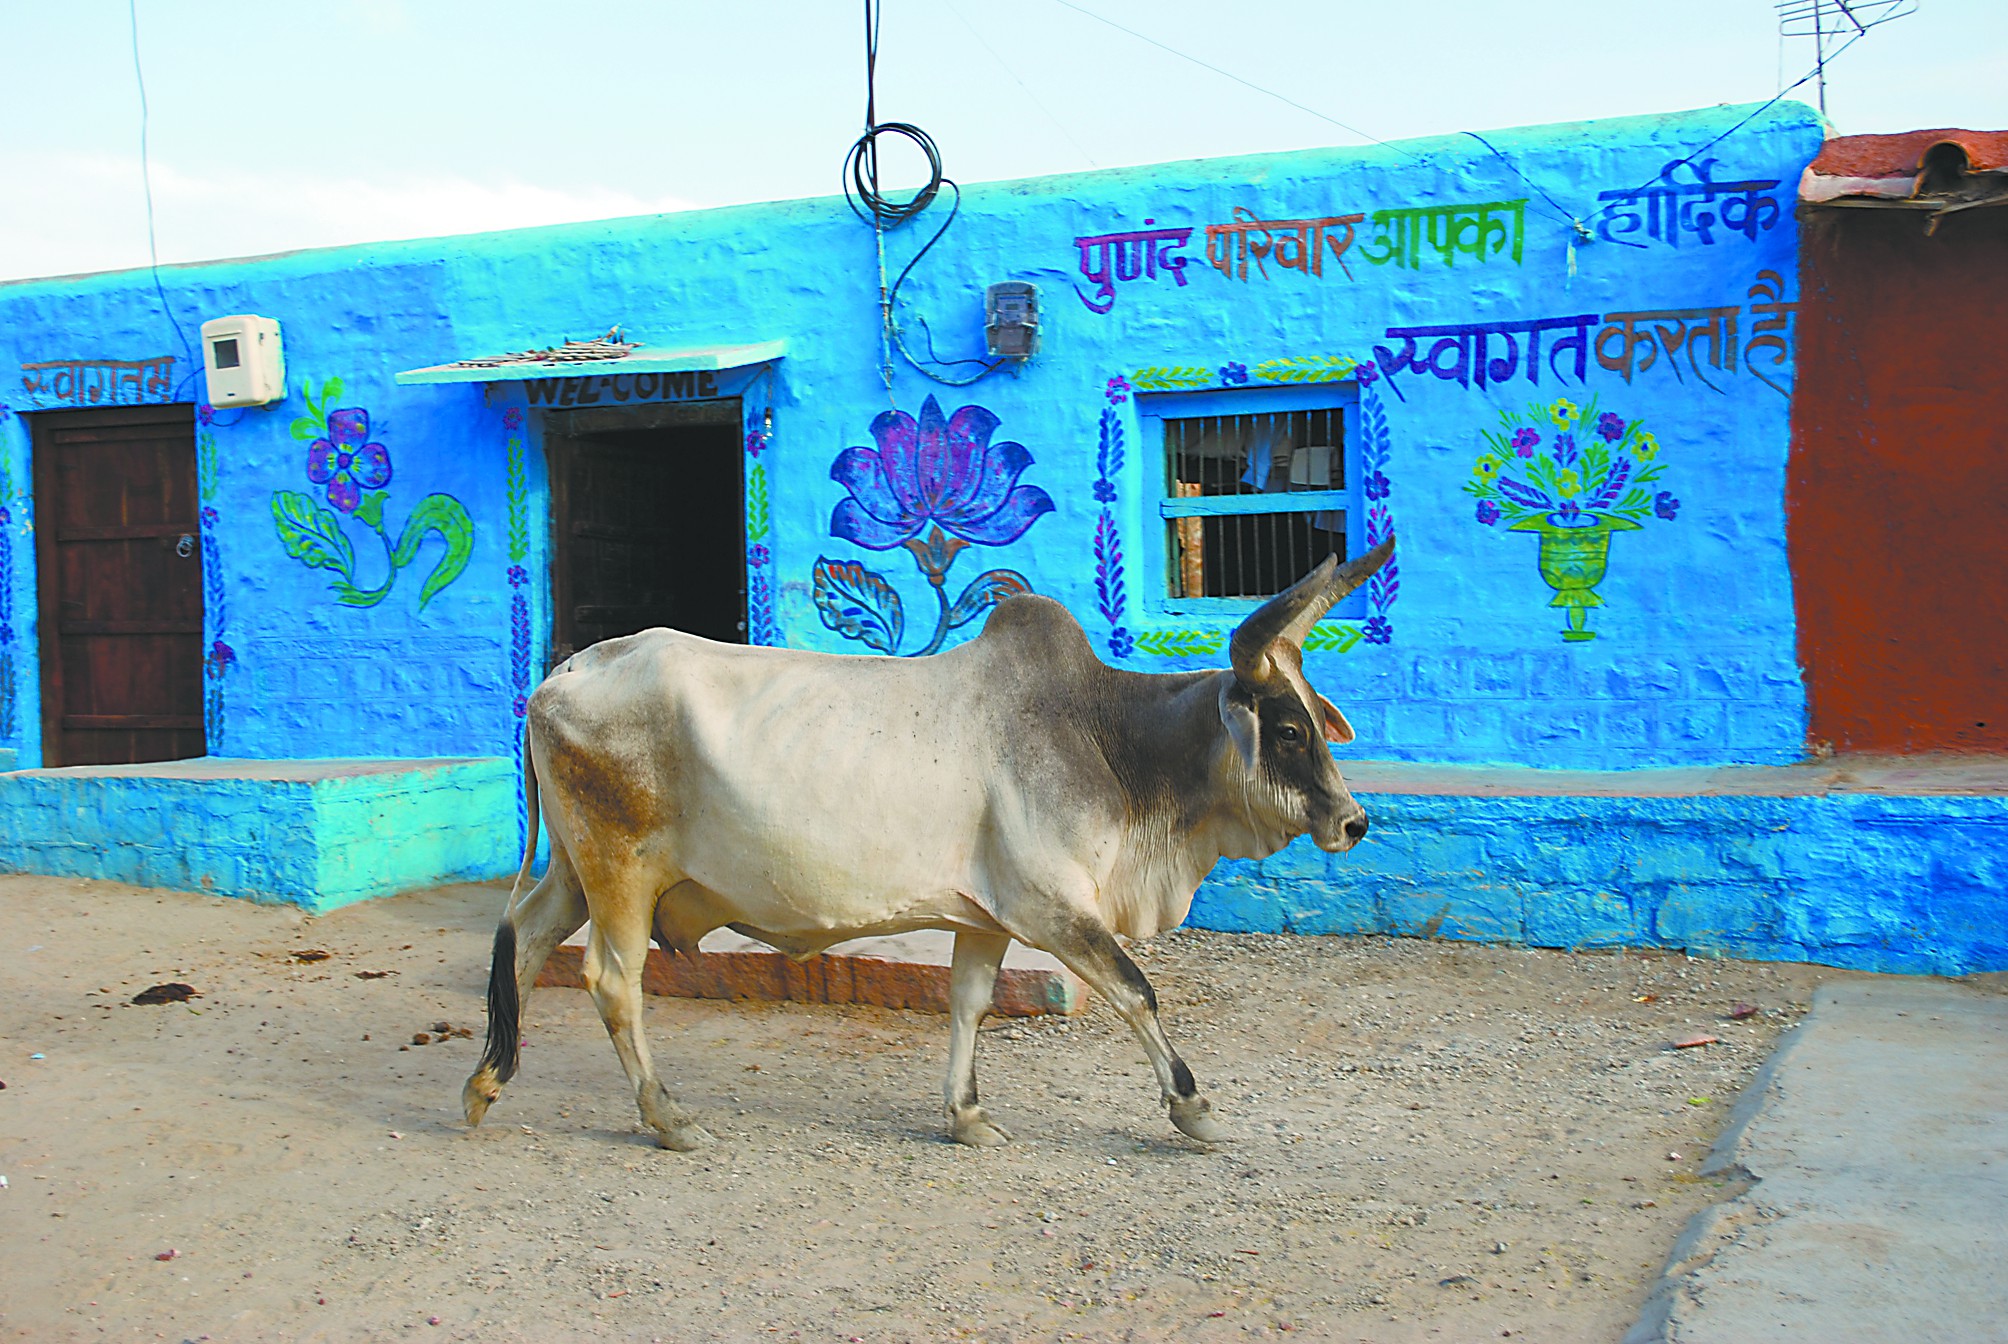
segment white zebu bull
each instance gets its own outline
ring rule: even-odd
[[[1223,1137],[1191,1073],[1160,1029],[1153,988],[1113,935],[1143,938],[1183,920],[1199,882],[1221,857],[1266,857],[1306,832],[1325,851],[1349,850],[1368,826],[1323,741],[1350,742],[1352,728],[1303,678],[1300,647],[1312,624],[1386,562],[1392,539],[1340,570],[1333,559],[1249,616],[1232,638],[1231,671],[1147,675],[1112,669],[1097,660],[1076,620],[1057,602],[1023,595],[1000,604],[976,641],[927,658],[854,657],[725,645],[662,629],[607,641],[574,655],[529,700],[525,786],[531,844],[495,940],[486,1053],[462,1094],[469,1124],[478,1124],[518,1065],[520,1006],[552,949],[591,918],[583,973],[649,1127],[664,1147],[689,1150],[709,1138],[657,1079],[642,1032],[641,974],[650,939],[684,952],[722,925],[804,957],[851,938],[929,928],[954,930],[947,1107],[954,1138],[981,1147],[1009,1140],[978,1104],[972,1052],[1005,950],[1013,938],[1054,954],[1121,1012],[1142,1042],[1175,1126],[1200,1141]],[[548,873],[525,895],[541,805],[552,846]]]

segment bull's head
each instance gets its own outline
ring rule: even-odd
[[[1236,631],[1231,644],[1232,677],[1224,680],[1219,696],[1220,715],[1239,755],[1247,820],[1258,848],[1271,853],[1296,835],[1307,834],[1327,853],[1348,850],[1364,836],[1368,826],[1365,810],[1353,799],[1325,742],[1344,744],[1354,739],[1353,729],[1338,709],[1312,689],[1302,671],[1302,644],[1312,627],[1339,601],[1366,582],[1390,557],[1395,540],[1391,537],[1341,568],[1334,556],[1248,617]]]

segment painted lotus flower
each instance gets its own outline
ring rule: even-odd
[[[981,406],[965,406],[947,419],[932,395],[924,403],[918,420],[901,410],[883,411],[870,425],[875,448],[849,447],[833,463],[830,476],[850,492],[832,513],[830,532],[869,549],[885,550],[905,544],[931,522],[964,542],[996,546],[1014,542],[1041,516],[1056,507],[1043,488],[1016,483],[1033,458],[1019,442],[989,443],[999,418]]]
[[[360,505],[363,491],[381,488],[391,480],[392,470],[387,450],[379,443],[369,442],[369,414],[364,409],[341,409],[327,415],[328,437],[316,439],[309,445],[307,475],[311,482],[326,486],[329,503],[344,513],[352,513]]]

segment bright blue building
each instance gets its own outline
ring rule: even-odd
[[[459,782],[430,793],[380,764],[342,776],[356,803],[302,802],[320,869],[284,877],[253,858],[260,834],[225,824],[284,785],[320,798],[332,785],[238,767],[19,774],[0,867],[94,873],[331,904],[399,885],[509,870],[519,843],[515,773],[524,699],[553,659],[594,639],[661,622],[752,643],[907,657],[973,637],[993,602],[1025,587],[1067,603],[1105,659],[1143,672],[1218,665],[1237,619],[1333,548],[1354,553],[1395,532],[1397,561],[1311,638],[1307,671],[1359,729],[1352,754],[1389,761],[1596,771],[1791,763],[1806,737],[1783,510],[1796,291],[1796,186],[1824,133],[1810,109],[1779,104],[971,186],[956,218],[898,288],[888,341],[880,296],[940,226],[946,202],[882,237],[836,198],[0,285],[0,401],[0,745],[22,768],[115,759],[120,743],[239,762],[428,760]],[[89,454],[130,420],[149,443],[185,445],[192,527],[155,520],[150,552],[103,563],[189,569],[200,618],[148,636],[141,615],[91,616],[56,569],[89,570],[116,520],[52,525],[52,508],[125,507],[91,495]],[[1564,942],[1658,941],[1807,955],[1814,935],[1703,916],[1685,932],[1590,903],[1552,931],[1473,914],[1466,932]],[[268,407],[211,411],[200,366],[199,324],[232,313],[278,319],[288,395]],[[403,790],[410,827],[451,830],[424,862],[327,876],[385,824],[366,780]],[[76,804],[83,787],[179,797],[160,822],[180,869],[104,860],[137,794]],[[1224,873],[1199,917],[1277,927],[1404,926],[1384,909],[1347,919],[1263,914],[1263,875]],[[985,356],[985,289],[1006,281],[1037,287],[1038,352],[1024,361]],[[150,657],[186,703],[164,706],[101,672],[108,641],[159,636]],[[1294,906],[1338,911],[1366,866],[1291,854]]]

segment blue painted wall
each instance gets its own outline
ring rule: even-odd
[[[1344,855],[1327,855],[1301,842],[1262,862],[1222,862],[1201,888],[1189,920],[1198,927],[1248,931],[1433,936],[1567,948],[1642,946],[1759,959],[1817,962],[1863,970],[1954,975],[2008,968],[2008,934],[2000,894],[2008,874],[2008,814],[1998,797],[1848,795],[1687,797],[1488,797],[1362,793],[1374,823],[1367,842]]]
[[[953,558],[944,588],[954,598],[980,571],[1006,570],[1075,611],[1105,654],[1147,671],[1218,663],[1232,617],[1165,612],[1161,449],[1139,439],[1138,394],[1311,380],[1350,384],[1364,471],[1353,484],[1356,540],[1368,527],[1396,528],[1399,580],[1326,629],[1308,661],[1358,729],[1362,756],[1592,768],[1785,760],[1798,756],[1804,731],[1782,504],[1798,173],[1819,147],[1820,126],[1810,110],[1790,104],[1136,169],[969,188],[960,221],[919,266],[901,298],[910,333],[923,314],[943,355],[980,353],[981,289],[1001,279],[1039,285],[1045,318],[1043,354],[1017,374],[937,388],[901,364],[882,382],[874,236],[836,199],[163,269],[164,310],[145,272],[0,285],[0,747],[39,760],[27,412],[76,404],[43,365],[174,357],[172,372],[145,400],[200,401],[200,378],[186,376],[199,322],[252,311],[281,320],[290,396],[275,408],[219,414],[202,427],[213,753],[248,757],[512,755],[518,699],[541,666],[548,624],[548,504],[540,432],[522,386],[397,386],[400,370],[597,335],[614,325],[658,348],[787,338],[790,353],[747,386],[756,633],[783,643],[838,652],[866,646],[827,624],[814,592],[818,560],[871,569],[901,596],[912,652],[937,625],[924,568],[907,551],[862,546],[832,515],[848,497],[831,468],[848,447],[871,446],[873,419],[893,407],[919,417],[930,395],[948,416],[968,405],[995,415],[993,460],[1013,441],[1030,461],[997,487],[1024,528]],[[1545,452],[1566,429],[1577,453],[1598,442],[1597,422],[1552,421],[1557,400],[1615,416],[1629,437],[1608,443],[1644,471],[1638,432],[1652,433],[1663,474],[1646,493],[1640,530],[1618,533],[1588,642],[1561,638],[1566,613],[1536,566],[1537,537],[1480,520],[1484,499],[1534,460],[1488,469],[1486,435],[1539,425]],[[294,492],[340,514],[360,589],[389,573],[385,546],[330,498],[311,447],[334,410],[366,411],[390,478],[358,463],[359,492],[381,489],[381,524],[393,543],[421,500],[449,496],[465,511],[472,545],[463,570],[421,604],[421,587],[449,552],[443,533],[425,533],[382,602],[344,607],[330,588],[333,571],[303,564],[273,520],[277,492]],[[1208,265],[1208,230],[1240,219],[1353,221],[1350,247],[1321,270]],[[1407,328],[1492,324],[1485,377],[1398,369]],[[1161,271],[1101,286],[1082,276],[1098,245],[1075,241],[1140,229],[1192,230]],[[1472,243],[1470,207],[1524,200],[1510,248],[1503,231],[1466,248],[1398,256],[1388,237],[1405,218],[1379,212],[1439,210],[1407,219]],[[1454,373],[1469,339],[1424,334],[1414,353]],[[891,263],[903,266],[932,231],[934,215],[886,240]],[[1573,318],[1549,329],[1530,381],[1526,323]],[[1656,330],[1651,359],[1624,334]],[[1511,370],[1500,331],[1520,323]],[[1561,336],[1583,340],[1583,377]]]

